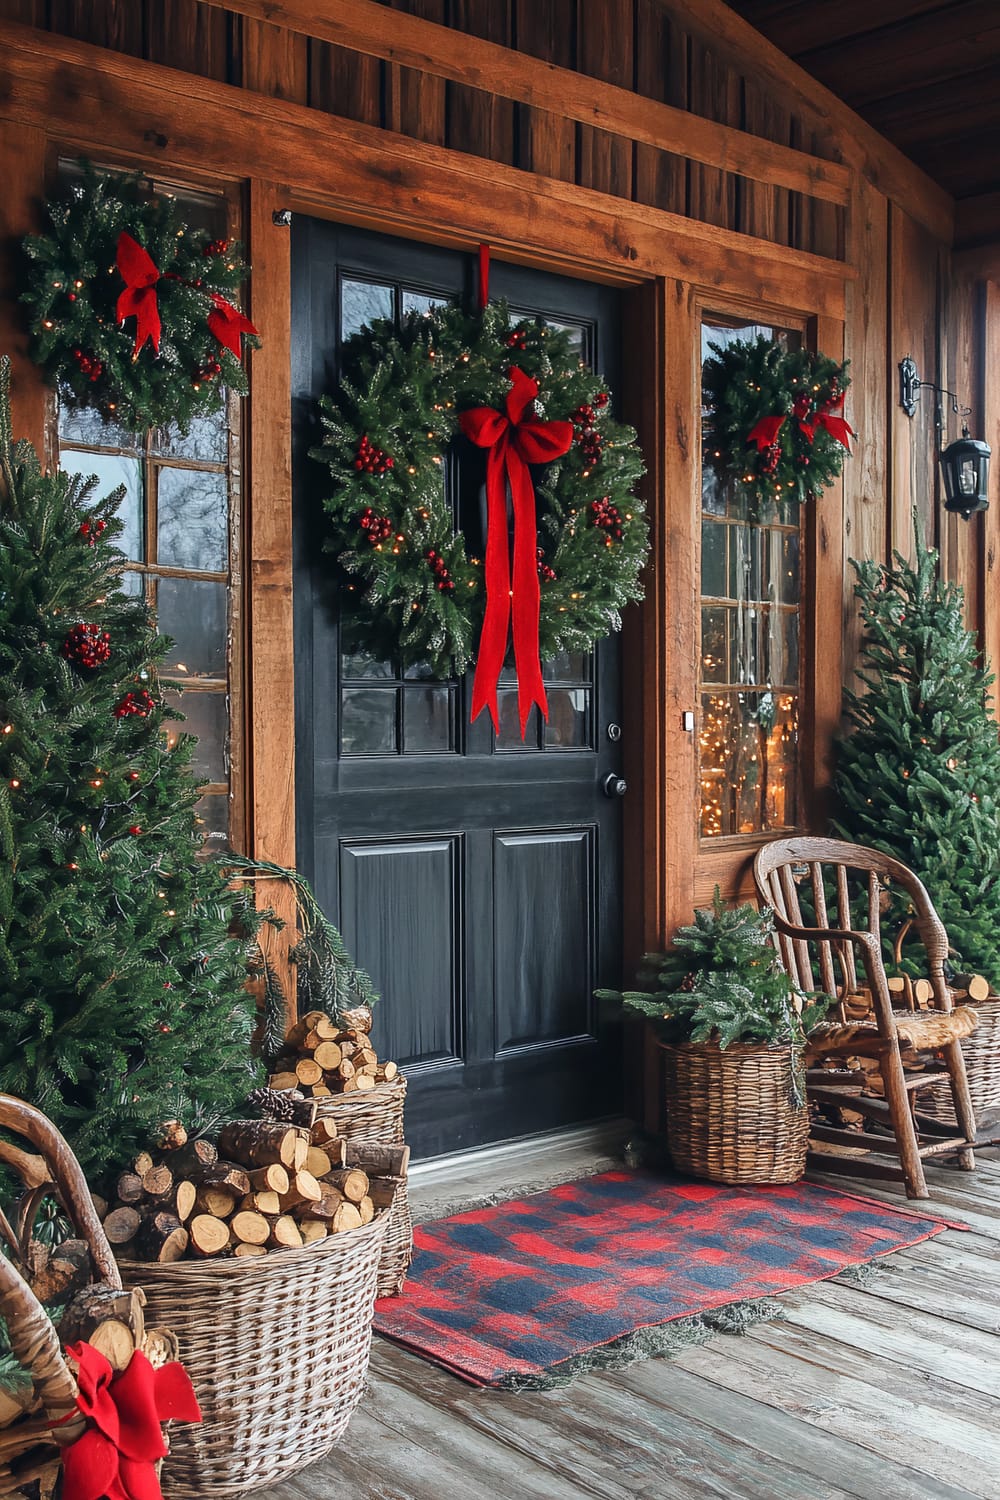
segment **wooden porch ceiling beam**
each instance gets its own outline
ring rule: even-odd
[[[944,244],[951,245],[954,236],[955,206],[951,196],[832,92],[805,71],[721,0],[655,0],[665,13],[703,41],[743,74],[750,74],[771,86],[786,106],[808,115],[817,127],[828,130],[837,141],[847,162]]]
[[[848,203],[852,172],[841,164],[786,147],[574,71],[433,22],[366,0],[199,0],[203,4],[228,11],[533,107],[723,170],[840,205]]]
[[[47,130],[49,137],[81,151],[119,153],[165,176],[182,172],[241,180],[259,177],[284,185],[290,207],[382,227],[410,237],[469,248],[486,238],[501,256],[607,282],[634,284],[662,273],[773,305],[843,316],[844,282],[854,274],[845,264],[446,149],[311,109],[10,23],[0,24],[4,74],[0,92],[0,117]]]

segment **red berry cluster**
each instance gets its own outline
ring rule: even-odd
[[[357,470],[380,475],[385,473],[394,466],[394,459],[383,450],[371,442],[365,433],[360,440],[357,451],[354,466]]]
[[[88,376],[91,382],[96,382],[103,373],[104,367],[101,361],[95,357],[91,357],[77,347],[72,352],[80,367],[82,373]]]
[[[621,541],[623,534],[622,520],[621,513],[607,495],[591,503],[590,507],[592,522],[594,526],[607,532],[609,540]]]
[[[107,527],[107,522],[101,518],[92,522],[84,520],[79,527],[79,535],[87,540],[90,546],[94,546]]]
[[[803,392],[796,395],[793,401],[792,411],[795,418],[801,421],[809,414],[812,404],[811,398],[807,393]]]
[[[556,575],[553,569],[545,562],[543,549],[539,548],[537,551],[537,566],[539,578],[543,581],[548,582],[552,582],[556,580]]]
[[[776,473],[780,462],[781,454],[780,444],[776,442],[769,445],[761,452],[761,469],[764,474],[769,475]]]
[[[115,706],[113,712],[115,717],[119,719],[131,716],[136,716],[142,718],[148,717],[153,711],[155,707],[155,701],[150,693],[145,689],[141,689],[137,692],[129,691]]]
[[[229,251],[231,242],[227,239],[219,239],[208,242],[204,247],[201,254],[205,257],[221,255],[225,254]]]
[[[110,657],[110,635],[97,624],[91,623],[78,623],[71,629],[61,648],[63,657],[79,666],[92,669],[108,661]]]
[[[222,366],[219,360],[213,356],[201,365],[195,367],[192,380],[196,388],[204,381],[210,380],[221,373]]]
[[[595,416],[595,407],[585,402],[571,413],[570,419],[576,429],[576,439],[582,450],[585,462],[592,467],[600,460],[603,448],[603,438],[594,426]]]
[[[844,398],[844,394],[838,384],[834,383],[829,392],[823,399],[821,405],[824,410],[828,411],[840,404]]]
[[[527,348],[527,336],[524,330],[519,329],[513,331],[506,340],[507,347],[523,351]]]
[[[366,534],[370,543],[375,546],[388,539],[394,529],[390,518],[379,515],[370,507],[366,507],[362,512],[359,518],[359,525]]]
[[[436,586],[441,593],[449,593],[454,592],[455,586],[445,562],[444,558],[433,549],[429,549],[425,555],[427,560],[431,565],[437,581]]]

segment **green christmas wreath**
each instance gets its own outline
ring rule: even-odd
[[[707,411],[703,426],[705,460],[724,484],[735,484],[757,510],[778,498],[791,496],[802,502],[816,498],[840,473],[853,431],[840,413],[849,382],[847,365],[806,349],[788,350],[763,334],[754,340],[710,345],[711,355],[703,368],[703,398]]]
[[[491,478],[491,465],[506,443],[526,432],[524,473],[530,471],[534,504],[518,547],[516,513],[511,597],[515,652],[518,645],[517,589],[525,584],[524,560],[529,530],[532,568],[539,582],[537,654],[544,660],[566,649],[585,649],[619,627],[622,606],[643,596],[638,577],[649,550],[643,507],[632,491],[644,470],[633,430],[612,419],[607,387],[571,349],[569,334],[538,319],[511,320],[506,304],[498,302],[472,317],[451,304],[405,318],[401,327],[380,319],[344,343],[341,381],[335,394],[320,399],[325,441],[312,454],[329,467],[334,487],[325,502],[333,532],[327,544],[344,571],[354,615],[374,653],[427,664],[440,677],[462,672],[480,652],[481,635],[488,616],[487,560],[502,570],[509,565],[507,526],[489,530],[485,548],[469,544],[446,491],[443,469],[459,446],[481,463],[492,433],[498,440],[486,457],[487,490],[505,504],[519,514],[523,484],[519,473]],[[492,631],[501,662],[507,650],[506,612]]]
[[[147,196],[137,176],[100,173],[82,162],[80,180],[72,182],[68,196],[46,204],[52,232],[25,238],[24,247],[29,260],[28,285],[21,298],[30,310],[32,356],[52,381],[71,394],[70,399],[133,431],[175,424],[185,433],[194,417],[220,409],[226,387],[245,395],[248,387],[241,361],[241,337],[258,348],[256,331],[232,300],[248,270],[234,241],[213,239],[207,231],[190,228],[180,221],[175,199],[166,193]]]

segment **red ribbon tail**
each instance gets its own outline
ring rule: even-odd
[[[776,415],[763,418],[757,422],[748,434],[746,439],[746,443],[756,442],[759,452],[774,443],[785,420],[785,415]]]
[[[506,653],[511,606],[510,572],[506,510],[507,443],[499,442],[489,450],[487,460],[487,536],[485,564],[486,607],[474,677],[470,721],[474,721],[485,706],[489,708],[495,732],[499,733],[497,686]]]
[[[547,697],[542,677],[539,647],[540,590],[537,567],[537,530],[535,498],[530,472],[520,455],[513,451],[509,460],[514,514],[514,556],[511,618],[518,689],[518,705],[522,742],[532,706],[537,704],[544,718],[548,717]]]
[[[850,452],[850,439],[854,434],[848,422],[843,418],[825,413],[819,416],[818,421],[828,432],[833,439],[838,442]]]
[[[480,243],[478,250],[478,278],[477,297],[478,309],[481,313],[488,304],[489,295],[490,246],[486,243]]]

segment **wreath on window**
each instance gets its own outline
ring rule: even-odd
[[[72,183],[67,196],[46,203],[52,232],[25,238],[29,281],[21,299],[30,310],[31,356],[77,405],[96,408],[104,417],[133,431],[175,424],[186,434],[192,418],[221,409],[226,387],[244,395],[248,388],[241,361],[242,339],[259,348],[257,332],[232,299],[248,271],[237,244],[181,223],[175,199],[167,193],[144,194],[138,175],[104,174],[81,162],[79,180]]]
[[[506,305],[497,301],[473,317],[451,304],[406,317],[400,327],[380,319],[344,343],[339,388],[320,402],[325,441],[311,451],[329,468],[334,488],[324,502],[333,532],[325,546],[335,553],[365,642],[377,655],[401,657],[405,666],[426,663],[438,677],[462,672],[475,659],[472,719],[486,706],[497,726],[496,685],[512,640],[522,733],[533,702],[547,712],[540,662],[566,649],[587,649],[620,626],[623,606],[642,597],[639,575],[649,550],[643,506],[632,492],[644,470],[634,431],[612,419],[609,390],[571,347],[571,333],[534,318],[512,321]]]
[[[788,350],[762,334],[754,340],[710,345],[711,354],[703,367],[703,398],[707,410],[703,426],[705,461],[724,484],[733,484],[745,494],[756,510],[778,499],[813,500],[839,475],[854,432],[841,414],[849,381],[846,361],[841,363],[806,349]]]

